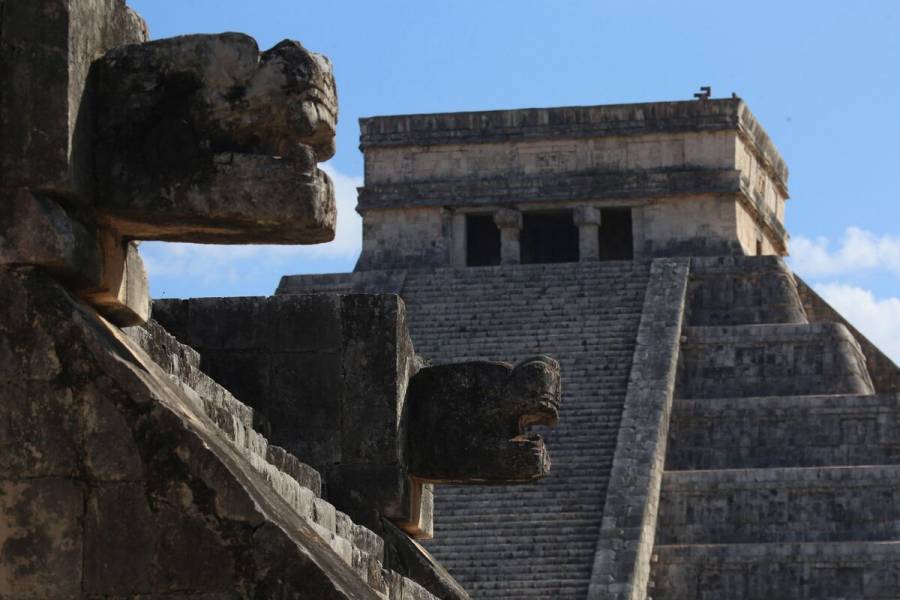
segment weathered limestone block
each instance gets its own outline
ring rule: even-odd
[[[150,308],[149,289],[146,271],[135,242],[123,240],[114,233],[107,230],[100,230],[98,236],[103,255],[103,266],[100,283],[96,288],[79,293],[102,314],[117,326],[128,326],[142,324],[149,318]]]
[[[549,472],[550,460],[541,436],[528,430],[533,425],[553,426],[557,423],[560,398],[560,382],[559,363],[547,357],[541,356],[523,362],[514,367],[506,363],[471,362],[425,367],[411,379],[408,397],[409,423],[408,427],[410,472],[415,478],[436,483],[523,483],[542,478]]]
[[[409,378],[419,366],[405,324],[405,306],[397,295],[319,295],[155,301],[153,317],[181,341],[196,349],[201,355],[201,369],[265,416],[269,424],[269,439],[317,469],[324,476],[330,500],[366,525],[375,526],[381,521],[371,513],[376,509],[412,534],[431,535],[431,495],[427,485],[412,480],[407,473],[405,401]]]
[[[93,148],[98,186],[97,203],[99,214],[124,235],[134,238],[227,243],[317,243],[333,240],[335,219],[333,190],[329,179],[315,164],[333,156],[337,103],[331,64],[324,56],[309,52],[297,42],[286,40],[261,54],[254,39],[242,34],[227,33],[216,35],[192,35],[121,47],[111,51],[95,64],[92,76],[95,95]]]
[[[123,240],[108,230],[92,232],[68,215],[59,204],[49,198],[34,194],[25,188],[8,194],[0,193],[0,265],[16,267],[30,266],[40,268],[52,274],[80,297],[93,305],[111,321],[121,327],[145,322],[149,315],[149,293],[146,274],[136,244]]]
[[[118,45],[146,41],[148,33],[144,21],[121,0],[10,0],[0,3],[0,62],[0,121],[0,187],[27,186],[42,190],[70,194],[88,179],[90,161],[83,148],[88,111],[82,111],[83,89],[91,63],[109,49]]]
[[[21,266],[30,265],[45,269],[77,289],[100,287],[102,266],[100,247],[93,235],[81,224],[68,216],[63,208],[53,200],[25,189],[21,189],[8,193],[0,192],[0,265]]]

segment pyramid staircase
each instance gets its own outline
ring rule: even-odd
[[[410,330],[417,352],[435,363],[468,359],[518,360],[543,352],[561,362],[563,395],[559,425],[543,433],[551,450],[552,469],[545,480],[526,486],[440,486],[435,493],[435,537],[426,547],[475,598],[583,599],[586,595],[608,479],[649,272],[648,263],[625,261],[589,264],[553,264],[408,271],[401,291],[407,307]]]
[[[859,344],[842,323],[809,323],[793,277],[781,261],[771,257],[718,257],[692,260],[687,314],[682,338],[679,377],[672,411],[647,598],[655,600],[728,600],[873,599],[900,598],[900,395],[876,394]]]

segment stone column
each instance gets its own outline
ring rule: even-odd
[[[501,264],[519,264],[521,260],[519,236],[522,225],[522,215],[520,211],[512,209],[499,209],[493,214],[494,221],[500,230],[501,234]]]
[[[601,214],[600,210],[592,206],[579,206],[574,209],[573,216],[573,222],[578,227],[579,233],[579,261],[597,261],[599,258],[599,238],[598,229],[601,223]]]
[[[466,214],[459,212],[453,214],[451,224],[451,235],[452,241],[450,259],[451,266],[456,267],[466,267],[466,250],[467,246],[466,231]]]

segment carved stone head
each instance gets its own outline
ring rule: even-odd
[[[334,238],[335,210],[331,182],[316,164],[333,156],[337,108],[335,85],[330,62],[324,56],[307,51],[299,42],[286,40],[261,54],[254,39],[238,32],[213,35],[191,35],[115,48],[94,64],[90,82],[94,96],[93,142],[98,214],[126,237],[201,242],[238,243],[317,243]]]
[[[534,425],[553,425],[557,422],[560,402],[560,374],[558,362],[548,357],[540,356],[523,361],[514,367],[507,363],[478,361],[440,365],[422,369],[411,379],[408,397],[409,411],[409,473],[419,480],[437,483],[518,483],[536,480],[546,475],[550,466],[549,456],[540,435],[529,430]]]

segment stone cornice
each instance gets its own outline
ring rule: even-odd
[[[611,136],[643,135],[647,134],[731,130],[738,132],[786,195],[788,172],[785,162],[767,134],[741,99],[730,98],[705,101],[688,101],[589,106],[387,116],[360,119],[360,147],[363,151],[379,147],[425,146],[452,144],[469,144]]]
[[[357,209],[362,212],[371,209],[450,205],[456,207],[507,204],[540,203],[559,201],[586,201],[623,198],[645,198],[712,193],[736,193],[741,191],[740,171],[726,169],[692,169],[688,170],[668,170],[566,173],[530,177],[500,178],[434,181],[371,185],[359,188],[359,201]]]

